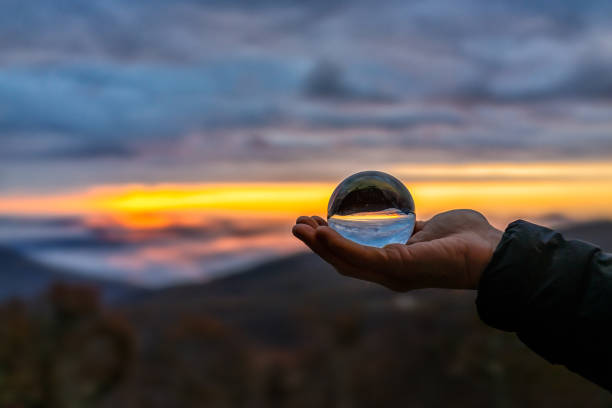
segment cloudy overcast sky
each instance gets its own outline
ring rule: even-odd
[[[2,0],[0,19],[0,192],[66,190],[96,184],[138,182],[249,180],[333,180],[364,164],[373,169],[392,163],[516,160],[607,159],[612,153],[612,3],[608,1],[481,0],[395,1],[300,1],[154,1]]]

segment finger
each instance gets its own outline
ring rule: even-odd
[[[339,272],[343,273],[351,267],[328,250],[322,246],[316,237],[316,229],[307,224],[297,224],[293,227],[292,231],[295,236],[302,241],[315,253],[336,268]]]
[[[312,228],[309,224],[301,223],[293,226],[292,233],[299,239],[303,242],[312,250],[320,256],[323,257],[327,254],[322,249],[315,237],[315,228]]]
[[[406,243],[406,245],[410,245],[419,242],[425,242],[431,240],[431,238],[427,232],[426,233],[424,229],[428,221],[416,221],[413,233],[409,239]]]
[[[310,244],[314,242],[314,237],[315,229],[310,224],[305,222],[300,222],[302,223],[297,223],[293,226],[292,231],[293,235],[302,241],[307,245],[310,246]]]
[[[303,224],[308,225],[314,229],[316,229],[319,224],[313,219],[311,217],[305,216],[301,216],[296,219],[296,225],[299,224]]]
[[[328,226],[328,225],[327,221],[320,217],[315,215],[315,216],[310,217],[319,225],[322,226]]]
[[[384,255],[382,249],[373,247],[361,245],[344,237],[330,227],[319,227],[316,231],[316,238],[324,248],[348,264],[359,270],[360,276],[357,277],[365,278],[370,275],[370,271],[380,268],[384,263]]]
[[[431,240],[430,234],[422,230],[412,235],[406,243],[406,245],[411,245],[420,242],[426,242]]]
[[[333,234],[350,243],[352,243],[358,247],[374,249],[370,247],[365,247],[347,240],[325,225],[314,229],[310,227],[310,223],[306,224],[297,224],[293,230],[294,234],[306,244],[314,252],[333,266],[340,274],[374,282],[384,285],[390,288],[392,285],[387,280],[385,276],[374,272],[370,269],[364,268],[363,264],[354,264],[350,262],[351,258],[346,258],[329,248],[319,234],[325,235],[326,231],[318,232],[320,230],[331,230]]]
[[[323,247],[343,261],[348,265],[343,274],[356,278],[380,284],[394,290],[398,289],[396,283],[391,279],[387,273],[388,266],[382,249],[358,244],[341,236],[339,233],[328,227],[319,227],[316,231],[316,239],[321,242]]]
[[[415,234],[419,232],[423,229],[427,222],[427,221],[416,220],[413,233]]]

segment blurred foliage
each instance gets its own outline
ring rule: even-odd
[[[129,324],[121,316],[101,310],[97,290],[87,287],[56,284],[50,288],[45,297],[39,301],[29,304],[16,300],[9,301],[0,307],[0,386],[0,406],[25,407],[78,407],[94,404],[124,378],[134,354],[133,334]]]
[[[554,367],[532,353],[512,335],[487,328],[475,316],[471,297],[454,292],[395,295],[385,291],[383,300],[363,297],[361,302],[331,306],[333,297],[309,302],[299,301],[282,305],[289,321],[300,332],[299,341],[281,345],[268,342],[265,336],[253,336],[253,330],[208,307],[200,309],[187,302],[183,308],[176,300],[171,305],[158,302],[141,307],[129,306],[101,307],[96,291],[83,287],[56,285],[43,297],[34,302],[10,301],[0,306],[0,407],[137,407],[360,408],[399,406],[418,407],[611,407],[609,394],[561,367]],[[226,311],[234,309],[258,323],[262,317],[256,307],[249,311],[232,298],[221,306]],[[270,325],[264,329],[272,338],[287,329]]]

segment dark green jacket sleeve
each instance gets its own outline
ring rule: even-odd
[[[520,220],[512,223],[508,226],[489,264],[481,277],[476,303],[479,315],[485,323],[498,329],[515,332],[524,343],[551,363],[565,365],[571,370],[612,391],[612,255],[603,252],[596,246],[580,241],[567,241],[558,232]]]

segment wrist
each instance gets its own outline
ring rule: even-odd
[[[497,229],[491,226],[488,229],[482,236],[482,244],[473,274],[472,275],[472,284],[471,286],[474,290],[478,288],[481,277],[483,273],[491,261],[496,250],[503,236],[504,232]]]

